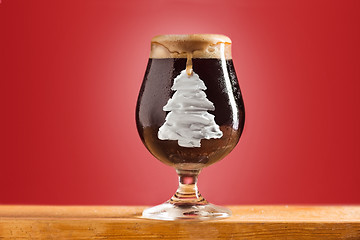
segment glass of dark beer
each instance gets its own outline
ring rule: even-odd
[[[231,40],[226,36],[214,34],[191,34],[189,35],[160,35],[152,38],[150,57],[138,98],[136,110],[136,122],[138,131],[142,141],[151,154],[165,164],[174,167],[179,177],[179,187],[171,199],[160,205],[144,210],[143,217],[152,219],[167,220],[190,219],[204,220],[228,217],[232,212],[225,208],[211,204],[200,195],[197,186],[197,177],[202,169],[220,160],[230,153],[238,142],[243,129],[245,117],[244,106],[231,55]]]

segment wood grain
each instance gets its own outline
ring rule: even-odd
[[[335,239],[360,239],[360,206],[229,206],[233,213],[231,218],[213,221],[162,221],[141,219],[141,212],[146,207],[116,206],[0,206],[0,239],[209,239],[292,239],[324,239],[328,240]]]

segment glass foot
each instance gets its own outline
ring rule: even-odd
[[[217,219],[226,218],[231,216],[231,212],[229,209],[211,204],[199,205],[177,205],[167,202],[160,205],[155,206],[144,210],[142,216],[144,218],[162,220],[178,220],[182,219],[187,220],[212,220]]]

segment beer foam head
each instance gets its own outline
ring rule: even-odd
[[[152,38],[151,43],[151,49],[150,58],[185,58],[189,57],[189,53],[193,58],[222,58],[231,59],[231,40],[227,36],[215,34],[190,34],[188,35],[159,35]]]

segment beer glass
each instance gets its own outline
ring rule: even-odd
[[[202,197],[197,188],[197,177],[202,169],[220,160],[230,153],[238,142],[243,129],[245,117],[244,106],[231,55],[231,41],[227,36],[212,34],[192,34],[188,35],[160,35],[152,38],[150,57],[138,98],[136,110],[136,123],[141,140],[152,155],[165,164],[174,167],[179,177],[179,186],[175,194],[166,203],[144,210],[143,217],[152,219],[167,220],[190,219],[204,220],[228,217],[232,214],[228,209],[211,204]]]

